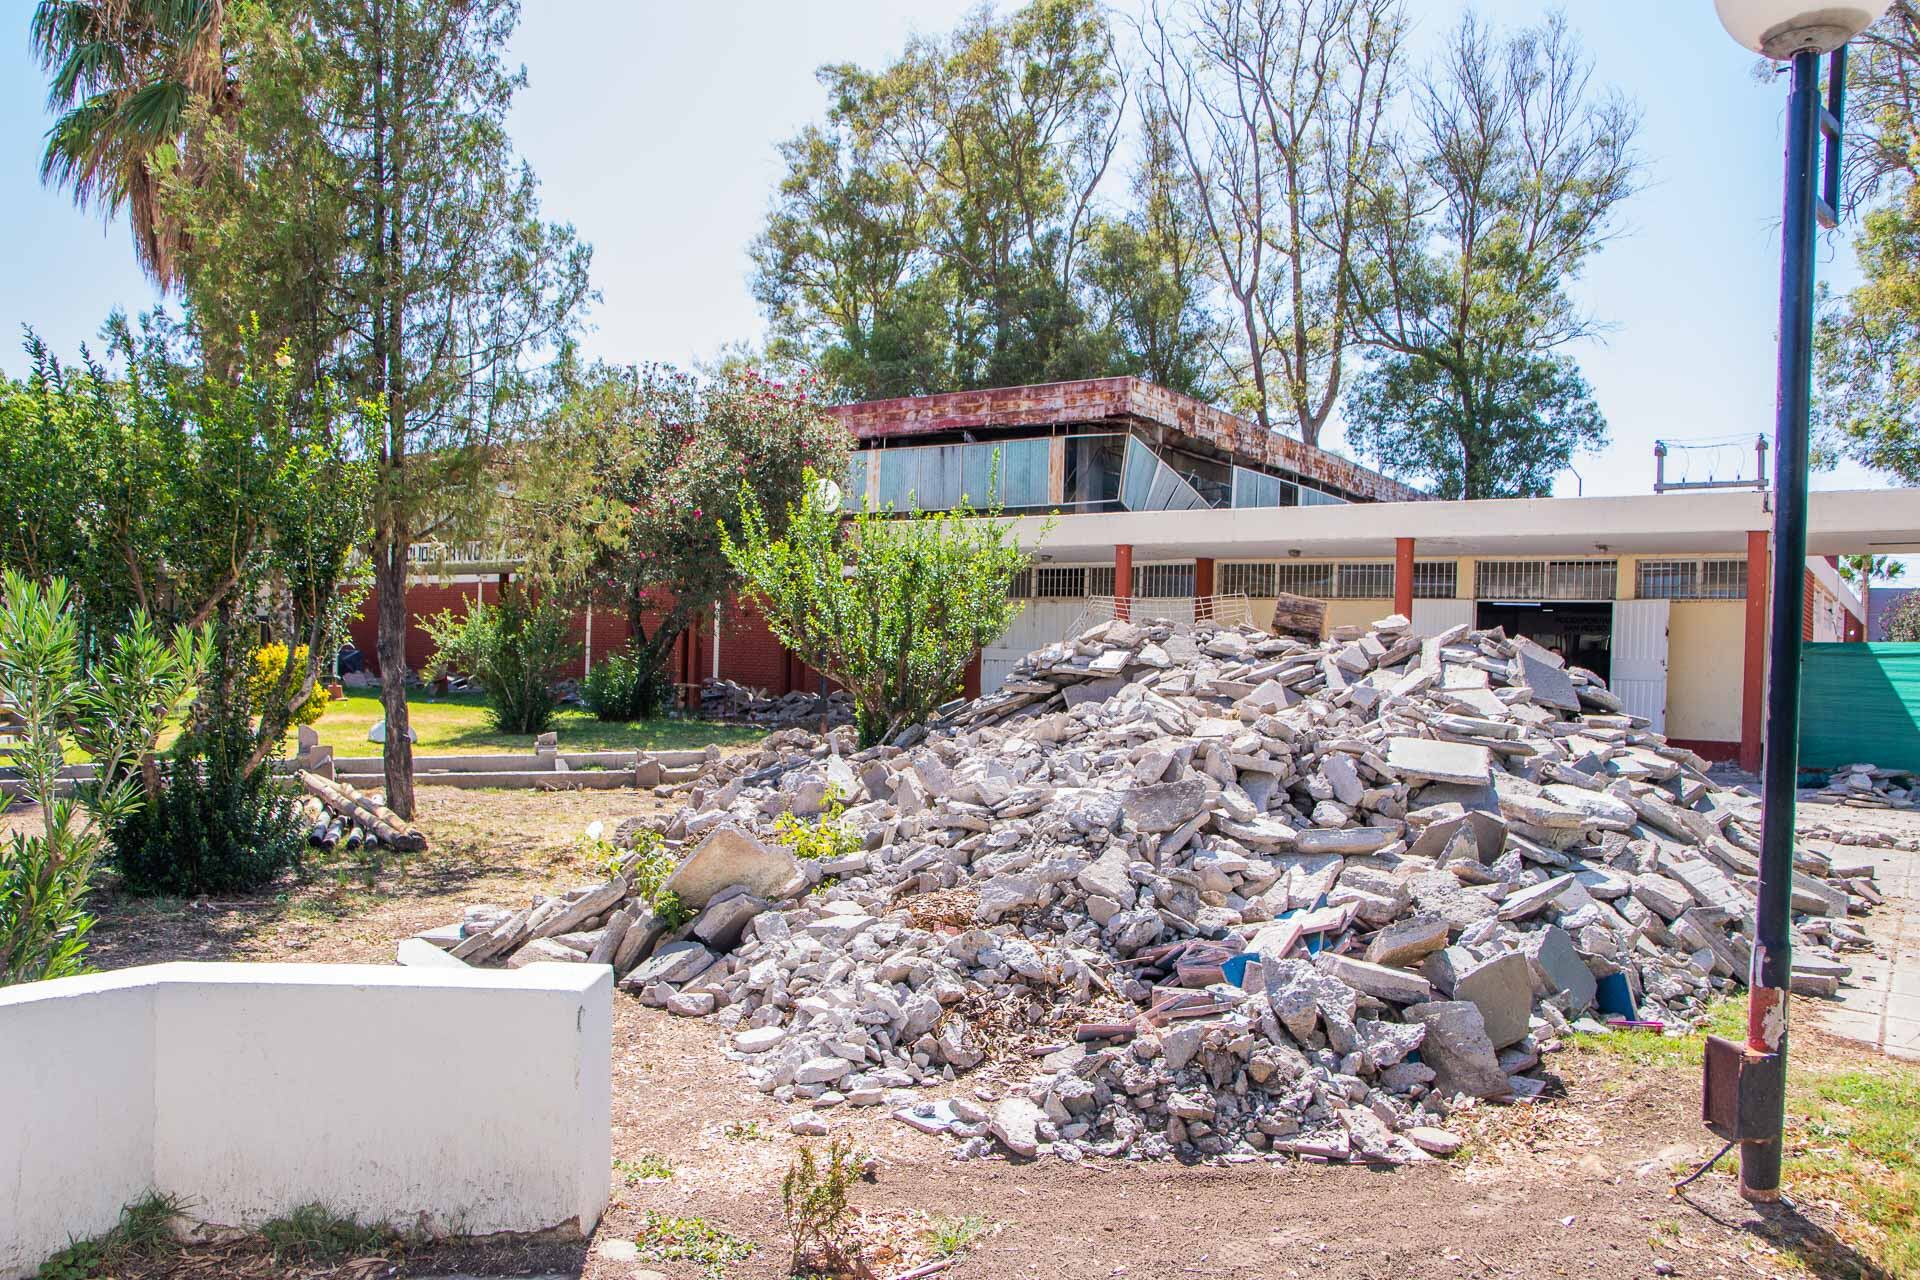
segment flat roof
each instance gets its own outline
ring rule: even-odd
[[[1110,377],[869,401],[830,407],[827,412],[848,426],[860,441],[885,440],[977,429],[1139,423],[1155,426],[1328,487],[1376,501],[1418,502],[1427,496],[1416,489],[1328,451],[1316,448],[1210,405],[1136,377]]]
[[[1393,556],[1397,537],[1414,537],[1418,556],[1745,554],[1748,532],[1772,530],[1771,494],[1739,490],[1641,496],[1368,503],[1364,504],[1061,515],[1043,535],[1046,517],[1021,517],[1015,521],[1018,540],[1060,563],[1111,564],[1115,544],[1131,544],[1135,562],[1213,557],[1217,559],[1372,558]],[[1808,555],[1920,553],[1920,489],[1821,491],[1810,495]]]

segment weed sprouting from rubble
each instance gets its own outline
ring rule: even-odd
[[[1540,1096],[1539,1062],[1572,1030],[1604,1031],[1606,1017],[1679,1028],[1697,1020],[1747,972],[1759,801],[1712,783],[1700,758],[1656,735],[1595,677],[1523,639],[1460,627],[1424,639],[1393,617],[1315,644],[1236,627],[1112,621],[1026,658],[1000,689],[884,746],[854,753],[850,736],[787,731],[708,769],[659,835],[679,861],[664,884],[694,917],[673,928],[624,877],[512,910],[471,908],[453,953],[471,961],[606,961],[644,1002],[715,1020],[729,1032],[727,1050],[760,1089],[804,1107],[792,1129],[821,1134],[830,1105],[888,1105],[905,1125],[945,1136],[958,1156],[1246,1160],[1292,1154],[1401,1163],[1459,1149],[1445,1119],[1465,1100]],[[1873,900],[1866,863],[1807,845],[1796,854],[1795,989],[1829,992],[1848,968],[1836,953],[1866,941],[1847,916]],[[845,804],[836,825],[859,839],[831,856],[795,860],[775,835]],[[965,1077],[972,1090],[936,1101],[919,1092]]]

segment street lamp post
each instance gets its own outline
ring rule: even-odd
[[[1746,1045],[1709,1045],[1705,1111],[1716,1132],[1741,1143],[1740,1193],[1751,1201],[1776,1201],[1780,1194],[1791,954],[1790,920],[1804,610],[1802,586],[1806,555],[1808,444],[1812,373],[1815,225],[1834,225],[1840,198],[1840,133],[1846,62],[1845,44],[1883,15],[1891,0],[1714,0],[1721,22],[1738,42],[1759,54],[1791,64],[1792,86],[1788,105],[1777,384],[1773,549],[1759,893],[1750,972]],[[1820,83],[1820,58],[1832,54],[1824,102]]]

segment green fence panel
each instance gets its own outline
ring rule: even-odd
[[[1920,643],[1817,643],[1803,646],[1802,728],[1798,761],[1803,769],[1831,769],[1862,761],[1889,768],[1920,770]]]

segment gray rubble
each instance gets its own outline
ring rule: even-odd
[[[1111,621],[1027,657],[1000,688],[885,746],[856,752],[846,729],[822,739],[791,729],[705,773],[660,832],[683,857],[673,882],[699,914],[675,930],[662,925],[622,878],[527,905],[478,907],[433,939],[470,963],[611,962],[624,989],[675,1014],[710,1017],[728,1032],[726,1054],[811,1131],[834,1106],[889,1106],[904,1126],[946,1136],[958,1156],[1245,1160],[1293,1156],[1402,1164],[1458,1149],[1446,1117],[1472,1100],[1532,1100],[1550,1087],[1539,1066],[1571,1029],[1601,1030],[1609,1017],[1686,1028],[1747,973],[1759,832],[1758,799],[1712,783],[1700,758],[1653,733],[1593,676],[1524,641],[1462,627],[1422,639],[1396,616],[1314,645],[1245,628]],[[1839,953],[1866,940],[1850,917],[1872,903],[1871,869],[1806,846],[1796,853],[1795,989],[1830,993],[1849,970]],[[781,814],[815,818],[837,803],[860,848],[831,862],[795,860],[773,837]],[[937,1100],[920,1091],[965,1077],[965,1090]]]
[[[777,727],[806,725],[818,727],[821,718],[822,702],[818,694],[797,690],[778,696],[729,680],[710,678],[701,683],[700,711],[703,718]],[[825,703],[830,725],[850,724],[854,716],[852,700],[844,691],[834,690]]]

